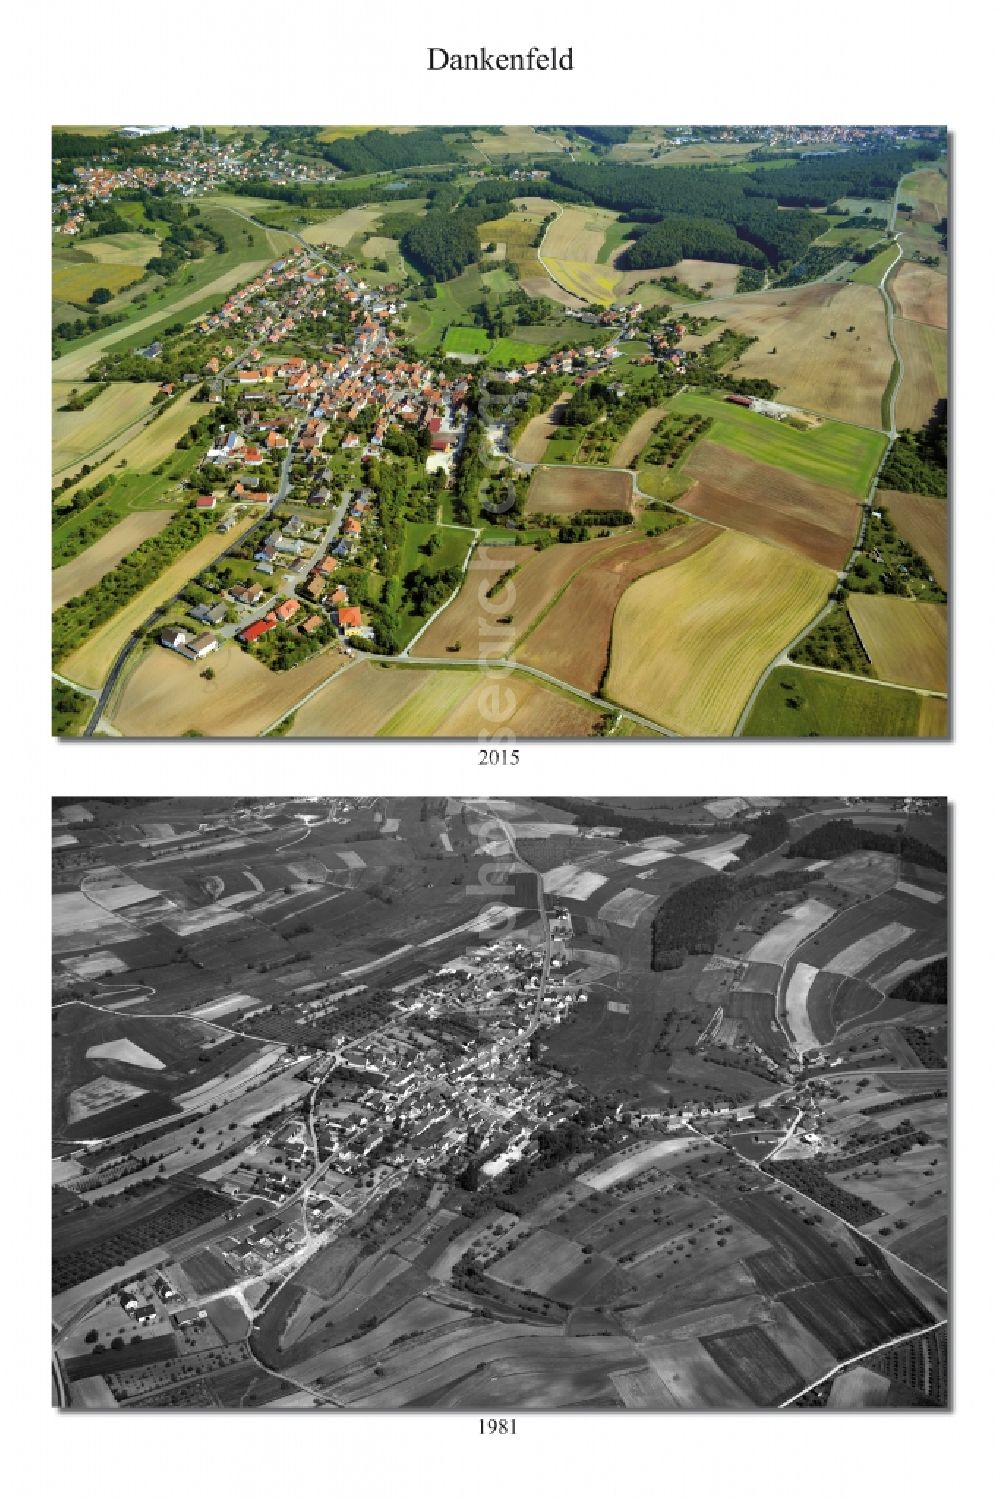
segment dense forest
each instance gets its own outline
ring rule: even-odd
[[[437,128],[423,128],[399,134],[383,129],[374,129],[354,137],[343,137],[328,143],[317,143],[320,154],[334,165],[349,173],[366,173],[401,170],[411,167],[446,163],[456,160],[455,152]]]
[[[633,127],[629,126],[584,126],[579,125],[570,127],[575,133],[582,136],[600,146],[610,146],[626,143],[630,138]]]
[[[948,960],[946,956],[932,962],[917,972],[906,976],[890,991],[891,997],[917,1003],[947,1004],[948,1000]]]
[[[731,229],[738,239],[760,251],[767,261],[776,266],[799,258],[823,225],[820,217],[804,210],[779,211],[777,200],[764,196],[750,173],[725,172],[714,168],[690,167],[671,169],[606,164],[592,165],[560,161],[551,168],[551,180],[586,194],[592,201],[652,224],[684,218],[717,230]],[[642,259],[642,266],[655,263]],[[744,263],[763,263],[753,259]]]
[[[879,480],[880,487],[913,493],[946,497],[948,492],[948,436],[947,401],[943,399],[937,402],[934,412],[925,427],[917,433],[906,430],[900,432],[883,466]]]
[[[561,160],[551,167],[551,180],[586,194],[592,201],[657,225],[658,238],[641,237],[623,256],[622,265],[635,269],[674,262],[686,254],[708,259],[729,259],[741,264],[783,266],[800,258],[822,226],[812,211],[846,196],[886,198],[893,191],[900,177],[920,160],[933,158],[936,149],[930,145],[890,151],[857,151],[802,157],[789,167],[761,167],[745,173],[710,167],[661,168],[603,163],[596,165]],[[689,229],[695,249],[670,253],[684,243],[680,224],[684,220],[699,227]],[[748,258],[731,254],[733,238],[757,250],[761,256]],[[730,230],[729,253],[722,255],[723,239],[714,240],[709,233]]]
[[[827,205],[846,197],[884,199],[894,193],[898,180],[923,160],[934,160],[938,148],[930,143],[911,147],[886,150],[860,150],[818,155],[803,154],[794,164],[787,167],[759,168],[750,174],[756,190],[784,205],[809,207]]]
[[[680,259],[691,258],[728,262],[764,269],[768,263],[766,255],[754,245],[741,238],[730,225],[702,218],[674,216],[658,223],[639,235],[626,249],[618,261],[621,268],[638,270],[676,264]]]
[[[720,873],[706,875],[670,893],[657,910],[651,928],[651,968],[656,971],[680,967],[688,953],[709,953],[714,950],[721,932],[731,915],[732,903],[737,899],[743,901],[757,896],[801,890],[812,878],[807,871],[794,871],[770,877],[762,876],[736,879],[733,875]]]
[[[946,855],[904,832],[888,834],[859,826],[846,818],[838,818],[823,824],[789,846],[788,857],[807,857],[811,859],[831,859],[862,849],[894,853],[903,859],[932,870],[946,871],[948,866]]]
[[[763,811],[749,826],[749,835],[747,841],[738,851],[739,863],[748,864],[779,847],[787,840],[789,833],[789,826],[786,814],[779,810]]]

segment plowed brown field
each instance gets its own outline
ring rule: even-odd
[[[579,569],[595,558],[629,543],[630,538],[611,537],[582,543],[552,545],[541,552],[511,546],[483,547],[477,549],[458,598],[439,616],[417,643],[413,653],[417,657],[453,656],[457,659],[493,659],[508,654],[517,639],[527,631],[539,613]],[[491,584],[511,567],[519,568],[510,583],[492,599],[485,598]],[[511,617],[509,625],[498,621],[508,613]]]
[[[526,512],[553,515],[570,515],[582,509],[631,509],[632,482],[630,474],[595,467],[564,467],[546,466],[535,469],[525,504]]]
[[[756,460],[706,439],[696,445],[684,468],[697,481],[681,500],[684,509],[722,525],[772,542],[819,564],[839,570],[848,556],[857,531],[859,514],[858,502],[849,494]]]
[[[575,577],[554,606],[518,650],[518,659],[594,694],[598,689],[607,666],[613,617],[620,598],[629,585],[653,570],[670,566],[692,555],[718,534],[716,527],[695,521],[658,538],[638,542],[595,561]]]

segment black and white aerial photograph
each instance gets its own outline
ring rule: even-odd
[[[76,1410],[544,1411],[635,1412],[947,1408],[949,1199],[948,808],[944,799],[724,796],[696,798],[55,798],[52,825],[52,1391],[56,1406]]]

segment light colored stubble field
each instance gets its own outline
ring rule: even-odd
[[[948,392],[948,335],[944,330],[926,323],[899,317],[894,320],[894,330],[903,363],[903,374],[896,405],[896,422],[898,427],[918,430],[925,425],[933,413],[938,400],[946,397]]]
[[[725,531],[684,562],[641,579],[627,590],[616,610],[606,696],[681,734],[699,736],[731,735],[752,689],[769,662],[818,613],[834,581],[835,573],[737,532]]]
[[[81,486],[91,487],[99,480],[123,468],[129,471],[148,472],[174,451],[177,440],[188,430],[199,413],[190,409],[194,390],[184,394],[165,412],[142,426],[120,447],[116,448],[84,477],[59,495],[60,508],[64,508]]]
[[[273,672],[233,643],[213,653],[207,662],[192,662],[164,648],[155,648],[146,654],[128,678],[112,711],[113,725],[126,737],[179,737],[192,728],[209,737],[256,736],[339,668],[341,658],[330,652],[320,653],[286,672]],[[208,664],[216,675],[211,681],[200,675]]]
[[[525,738],[588,737],[595,729],[600,714],[593,707],[517,674],[501,675],[467,669],[390,667],[367,661],[337,677],[297,713],[290,737],[472,737],[504,730]]]
[[[115,440],[145,414],[149,413],[152,397],[158,388],[153,382],[123,382],[109,386],[80,412],[59,410],[75,387],[72,382],[59,382],[53,389],[52,472],[54,477],[86,459],[106,456],[104,449],[112,447]]]
[[[937,692],[948,691],[948,638],[947,607],[888,595],[850,594],[849,612],[877,675],[884,680]]]
[[[881,426],[881,401],[892,363],[883,304],[877,287],[843,283],[823,283],[799,289],[783,289],[719,300],[698,309],[720,318],[734,331],[759,339],[736,362],[742,377],[770,379],[778,388],[778,399],[873,429]],[[682,340],[682,347],[703,348],[705,337],[689,335]],[[708,339],[716,337],[717,329],[709,332]]]
[[[943,329],[947,328],[948,295],[947,277],[938,270],[914,262],[907,262],[899,266],[891,283],[891,289],[897,301],[902,316]]]

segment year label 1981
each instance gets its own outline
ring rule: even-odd
[[[492,1418],[486,1419],[480,1418],[480,1434],[516,1435],[516,1425],[515,1418]]]

